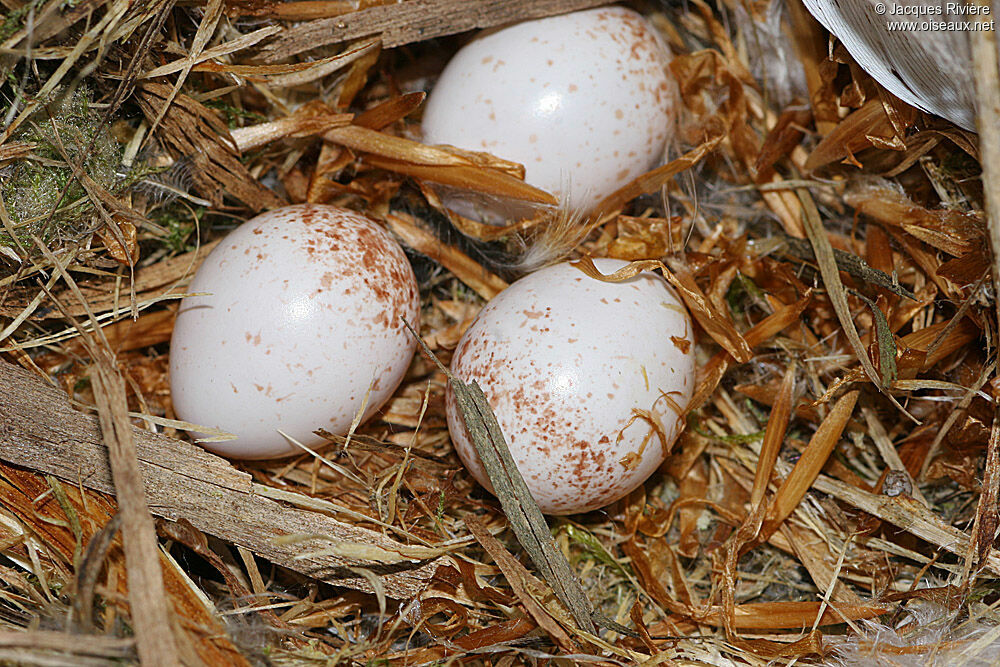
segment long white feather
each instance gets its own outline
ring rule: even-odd
[[[807,9],[842,42],[861,67],[890,92],[915,107],[947,119],[968,130],[975,130],[975,95],[969,38],[971,25],[977,21],[976,16],[951,14],[948,7],[957,5],[968,7],[975,3],[970,0],[943,1],[899,0],[803,0]],[[949,30],[920,29],[920,23],[929,21],[951,24]],[[926,8],[931,14],[902,14],[903,8]],[[899,29],[899,22],[915,22],[917,29]]]

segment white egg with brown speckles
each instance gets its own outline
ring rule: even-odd
[[[404,376],[415,349],[415,341],[402,320],[418,327],[419,295],[415,278],[404,251],[384,229],[360,213],[330,206],[297,205],[266,212],[246,222],[223,239],[198,270],[179,309],[170,347],[170,374],[173,405],[179,420],[237,435],[235,440],[202,443],[209,450],[236,459],[262,459],[288,455],[303,451],[281,436],[281,431],[309,447],[323,441],[312,433],[319,428],[343,435],[360,412],[368,420],[392,394]]]
[[[603,7],[520,23],[481,35],[461,49],[448,64],[428,97],[422,123],[424,141],[430,144],[448,144],[467,150],[484,151],[524,165],[526,182],[568,200],[569,208],[584,212],[640,174],[658,165],[673,134],[677,111],[676,86],[668,71],[671,52],[642,15],[623,7]],[[465,215],[500,223],[496,207],[477,203],[474,197],[454,208]],[[448,205],[459,201],[457,192]]]
[[[643,483],[659,467],[677,436],[694,387],[694,351],[692,322],[671,287],[660,276],[646,272],[618,284],[592,279],[567,262],[546,268],[515,282],[486,305],[458,344],[450,368],[459,380],[478,382],[494,411],[515,462],[543,513],[568,514],[590,511],[618,500]],[[450,387],[447,396],[447,419],[452,440],[461,460],[482,485],[491,486],[462,419]],[[599,259],[594,264],[607,275],[627,264],[619,260]]]

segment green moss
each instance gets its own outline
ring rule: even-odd
[[[743,314],[749,305],[762,299],[764,295],[764,291],[760,289],[753,280],[741,273],[737,273],[736,279],[732,281],[726,295],[726,299],[732,313],[739,315]]]
[[[591,533],[582,527],[566,522],[561,525],[557,530],[565,531],[572,542],[582,549],[583,556],[592,558],[616,570],[626,578],[630,578],[634,575],[630,567],[624,565],[612,556],[601,542]]]
[[[29,12],[42,4],[42,0],[33,0],[19,8],[9,12],[0,22],[0,42],[6,41],[10,37],[22,27]]]
[[[197,227],[196,223],[201,219],[204,213],[204,208],[198,207],[193,210],[194,218],[186,219],[170,208],[159,211],[153,218],[154,222],[166,231],[165,235],[161,237],[162,242],[174,253],[182,253],[195,249],[196,242],[195,234]]]
[[[268,120],[266,116],[233,106],[221,100],[218,99],[205,102],[206,107],[220,111],[223,114],[230,129],[236,128],[241,126],[243,121],[250,121],[254,123],[264,122]]]
[[[29,237],[36,234],[47,243],[77,238],[89,231],[94,211],[86,191],[74,175],[71,164],[79,165],[86,174],[101,187],[113,194],[121,194],[127,181],[117,174],[123,152],[102,121],[102,114],[92,108],[88,89],[81,87],[74,92],[40,109],[27,120],[13,137],[13,141],[35,144],[31,154],[15,163],[0,185],[0,194],[22,245],[30,247]],[[8,234],[0,232],[0,245],[16,245]]]

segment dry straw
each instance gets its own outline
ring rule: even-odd
[[[994,33],[976,33],[971,41],[981,129],[978,135],[915,109],[882,88],[797,3],[638,3],[671,46],[683,106],[677,144],[663,166],[626,184],[586,218],[566,214],[551,195],[523,182],[523,167],[498,156],[422,144],[417,126],[424,93],[469,30],[600,4],[585,0],[458,0],[133,3],[120,0],[0,0],[0,193],[0,660],[31,664],[186,663],[522,664],[557,657],[582,664],[872,664],[987,664],[997,658],[999,429],[994,402],[997,338],[996,202],[1000,200],[1000,106]],[[165,365],[176,306],[196,268],[230,227],[261,210],[301,200],[350,206],[383,222],[410,252],[424,295],[420,335],[426,350],[378,418],[299,457],[235,466],[192,445],[172,411]],[[594,278],[617,280],[647,269],[665,274],[696,320],[699,373],[683,436],[650,482],[601,512],[546,520],[527,496],[487,405],[475,386],[456,385],[500,500],[477,487],[451,448],[444,417],[445,363],[479,309],[525,270],[566,256]],[[535,214],[500,228],[465,219],[441,207],[442,187],[520,201]],[[589,256],[630,261],[616,276],[597,276]]]

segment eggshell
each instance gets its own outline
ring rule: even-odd
[[[202,444],[223,456],[246,459],[268,458],[302,452],[278,433],[279,429],[308,446],[320,442],[312,432],[320,427],[337,434],[346,434],[371,388],[363,419],[371,417],[393,393],[407,371],[416,343],[401,320],[418,327],[419,299],[417,283],[404,252],[386,231],[361,214],[331,206],[299,205],[263,213],[235,229],[208,256],[189,287],[189,293],[210,293],[183,299],[171,340],[170,365],[172,397],[178,419],[238,435],[235,440]]]
[[[667,74],[670,52],[651,26],[639,13],[620,7],[605,7],[520,23],[504,29],[483,34],[460,50],[448,64],[428,97],[422,125],[425,142],[487,152],[525,165],[527,182],[567,200],[572,209],[587,210],[638,175],[657,165],[674,130],[675,86]],[[460,211],[497,223],[487,205],[475,213]]]
[[[668,284],[658,275],[644,273],[622,283],[605,283],[586,276],[566,262],[523,277],[488,303],[461,339],[450,367],[459,380],[478,381],[495,413],[514,460],[539,506],[547,514],[570,514],[597,509],[624,496],[645,481],[661,463],[680,430],[694,384],[693,332],[689,316]],[[449,387],[447,398],[447,418],[452,441],[463,462],[481,484],[491,488]],[[606,275],[627,263],[605,258],[594,263]],[[662,439],[644,416],[654,419],[662,435]]]

